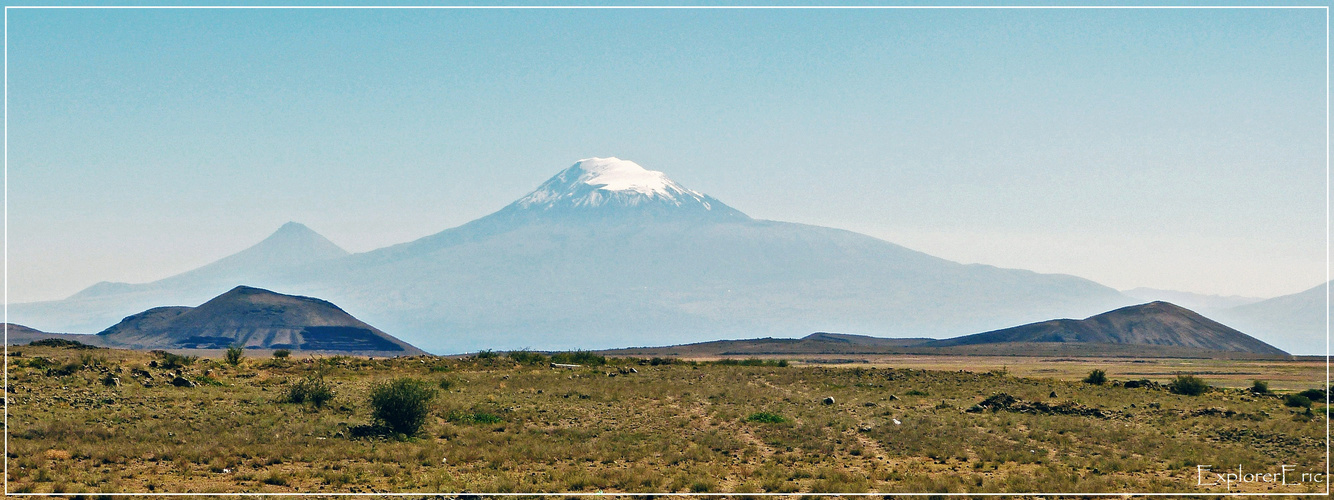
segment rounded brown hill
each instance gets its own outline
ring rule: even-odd
[[[1151,346],[1174,346],[1213,351],[1224,351],[1282,355],[1287,353],[1255,338],[1182,307],[1166,302],[1157,301],[1118,309],[1080,320],[1064,319],[1046,321],[932,342],[924,345],[932,347],[961,346],[1002,343],[1054,343],[1131,344]]]
[[[380,355],[409,355],[424,354],[420,350],[357,319],[330,302],[310,297],[287,295],[253,287],[239,286],[196,307],[159,307],[128,317],[98,334],[109,345],[143,349],[195,348],[214,349],[237,345],[249,348],[282,349]]]

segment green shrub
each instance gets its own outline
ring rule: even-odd
[[[290,356],[291,351],[287,349],[277,349],[272,354],[273,358],[278,359],[284,359]]]
[[[671,365],[680,363],[679,359],[670,357],[666,358],[654,357],[648,363],[653,366],[666,365]]]
[[[475,356],[478,359],[494,359],[499,357],[499,354],[494,351],[488,349],[477,352]]]
[[[269,475],[261,480],[261,483],[278,486],[288,486],[289,482],[287,477],[277,472],[271,472]]]
[[[448,390],[453,387],[455,383],[452,379],[446,378],[441,378],[438,384],[440,389],[444,390]]]
[[[28,346],[39,346],[54,347],[74,349],[99,349],[101,348],[77,341],[55,338],[49,338],[30,342]]]
[[[72,361],[60,366],[46,369],[46,375],[49,376],[58,377],[71,375],[82,369],[83,365]]]
[[[912,389],[905,392],[905,395],[912,396],[929,396],[929,393],[925,391],[916,389]]]
[[[46,358],[38,356],[27,359],[26,365],[21,359],[18,363],[21,366],[25,366],[40,370],[44,370],[54,365],[53,362]]]
[[[155,350],[151,353],[158,356],[160,360],[158,364],[160,368],[171,370],[172,369],[178,369],[192,364],[199,358],[196,356],[189,356],[179,355],[165,351],[159,350]]]
[[[1178,375],[1173,381],[1168,384],[1169,391],[1175,394],[1194,396],[1202,394],[1210,389],[1210,386],[1203,380],[1192,375]]]
[[[90,353],[84,353],[79,355],[79,363],[84,366],[94,367],[103,365],[105,361],[105,356],[96,356]]]
[[[606,364],[606,357],[590,352],[580,350],[578,351],[559,352],[551,355],[551,362],[562,364],[572,364],[592,366],[598,366]]]
[[[1297,393],[1313,401],[1325,402],[1327,398],[1327,391],[1320,389],[1309,389],[1299,393]]]
[[[496,415],[483,411],[473,411],[469,412],[451,412],[447,418],[451,422],[465,424],[495,424],[503,422],[502,418]]]
[[[769,423],[782,423],[788,420],[779,414],[768,412],[758,412],[750,415],[746,418],[746,422]]]
[[[511,351],[507,353],[508,357],[514,361],[521,364],[538,365],[542,365],[547,363],[547,358],[545,355],[526,350],[521,350],[517,351]]]
[[[1095,385],[1102,385],[1106,383],[1107,379],[1105,371],[1100,369],[1093,369],[1083,380],[1084,383]]]
[[[329,401],[335,397],[335,393],[330,385],[324,381],[322,376],[316,375],[290,384],[282,399],[282,402],[298,404],[310,403],[317,408],[323,407]]]
[[[1312,400],[1309,398],[1301,394],[1290,394],[1285,397],[1284,405],[1291,407],[1304,407],[1309,408],[1312,404]]]
[[[1265,394],[1269,393],[1269,388],[1267,382],[1259,380],[1255,380],[1249,391],[1255,394]]]
[[[239,365],[243,356],[243,349],[238,345],[232,345],[228,347],[224,357],[225,362],[233,366]]]
[[[409,378],[400,378],[389,382],[375,385],[370,393],[370,404],[372,408],[372,418],[395,432],[411,436],[417,433],[424,424],[430,411],[430,405],[436,394],[436,390],[423,381]]]

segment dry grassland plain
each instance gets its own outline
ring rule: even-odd
[[[1287,405],[1284,396],[1254,394],[1245,389],[1257,378],[1279,393],[1324,386],[1324,362],[1278,362],[938,357],[871,358],[865,363],[716,364],[608,358],[605,365],[552,369],[545,358],[522,362],[506,357],[368,359],[348,357],[286,359],[247,357],[234,367],[218,359],[200,359],[182,367],[163,367],[162,357],[143,352],[12,346],[8,361],[9,491],[84,494],[115,492],[731,492],[1321,492],[1325,485],[1301,474],[1326,471],[1326,424],[1323,400],[1309,409]],[[368,397],[373,384],[404,377],[425,381],[438,391],[423,428],[415,436],[360,435],[372,418]],[[334,389],[334,398],[322,407],[280,402],[292,384],[318,374]],[[1122,381],[1148,379],[1164,383],[1177,372],[1192,372],[1219,388],[1197,396],[1178,395],[1158,386],[1127,388]],[[1093,368],[1106,370],[1110,382],[1098,386],[1079,381]],[[1259,480],[1218,481],[1214,475],[1238,468]],[[1262,478],[1284,471],[1287,484]],[[172,385],[177,376],[196,386]]]

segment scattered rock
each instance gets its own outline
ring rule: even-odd
[[[832,397],[825,397],[822,402],[826,405],[831,405],[835,404],[835,399]]]
[[[1124,382],[1124,387],[1132,389],[1139,388],[1160,389],[1162,385],[1147,379],[1141,379],[1143,380],[1131,381]]]
[[[1051,391],[1049,395],[1049,397],[1053,398],[1057,398],[1058,396],[1056,392],[1055,391]]]
[[[964,411],[971,413],[977,413],[985,411],[1007,411],[1019,413],[1071,415],[1110,418],[1112,413],[1101,409],[1077,404],[1071,401],[1055,404],[1050,404],[1043,402],[1026,402],[1004,393],[997,393]]]
[[[171,381],[171,385],[178,387],[185,387],[189,388],[196,387],[196,383],[183,377],[177,376]]]
[[[891,394],[888,398],[888,400],[893,401],[897,401],[901,399],[896,396],[896,395]]]

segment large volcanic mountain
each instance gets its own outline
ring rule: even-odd
[[[128,317],[98,334],[102,345],[135,348],[189,348],[220,349],[235,345],[249,348],[292,349],[307,351],[340,352],[379,355],[415,355],[423,352],[353,317],[332,303],[309,297],[286,295],[247,286],[239,286],[197,307],[168,306],[154,308]]]
[[[1130,344],[1185,347],[1208,351],[1220,351],[1283,355],[1287,353],[1248,335],[1189,310],[1167,302],[1158,301],[1126,307],[1089,317],[1082,320],[1064,319],[1052,320],[921,344],[928,347],[942,347],[1005,343],[1075,343],[1098,344]]]
[[[565,169],[526,196],[488,216],[418,240],[360,254],[339,256],[311,231],[293,253],[303,255],[269,267],[264,259],[243,270],[192,272],[144,285],[104,285],[62,301],[11,305],[10,319],[48,331],[96,331],[127,315],[155,305],[196,303],[241,283],[325,298],[421,347],[434,352],[458,352],[484,348],[592,348],[679,343],[726,338],[799,335],[812,331],[852,331],[882,336],[945,337],[1056,317],[1081,317],[1135,302],[1112,289],[1077,277],[954,263],[847,230],[754,219],[718,200],[679,185],[662,174],[616,158],[590,158]],[[277,250],[261,246],[245,251],[256,255]],[[305,234],[304,227],[285,229]]]

